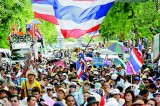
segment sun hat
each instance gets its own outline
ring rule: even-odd
[[[84,83],[84,85],[90,85],[90,82],[87,80],[85,80]]]
[[[111,95],[117,94],[121,94],[122,93],[118,90],[120,89],[113,89],[111,93]]]
[[[88,106],[94,103],[99,103],[96,99],[95,97],[91,96],[87,98],[87,105],[85,106]]]
[[[36,72],[32,70],[28,70],[26,74],[26,77],[27,79],[29,75],[34,75],[36,79],[37,76],[37,73]]]
[[[102,85],[101,84],[97,82],[96,84],[95,82],[95,87],[96,89],[100,89]]]
[[[96,71],[95,70],[93,74],[95,75],[97,75],[100,74]]]
[[[112,74],[111,78],[112,80],[116,80],[118,76],[117,74]]]
[[[106,103],[107,106],[119,106],[119,104],[115,98],[109,98]]]
[[[152,95],[155,97],[156,95],[160,95],[160,91],[158,91]]]
[[[144,105],[144,102],[142,100],[138,100],[131,105],[131,106]]]
[[[116,67],[116,68],[120,68],[121,66],[119,63]]]
[[[56,103],[55,102],[53,99],[49,98],[48,98],[43,102],[41,103],[44,104],[48,106],[52,106]]]
[[[64,93],[65,96],[67,92],[66,89],[62,88],[59,88],[57,92],[59,91],[63,91]]]
[[[106,81],[106,79],[104,78],[102,78],[98,81]]]

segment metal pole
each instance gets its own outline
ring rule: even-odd
[[[88,43],[85,49],[85,51],[93,38],[96,32],[95,32]]]

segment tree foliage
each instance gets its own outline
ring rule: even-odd
[[[160,26],[160,14],[156,9],[155,3],[151,0],[149,0],[145,2],[141,2],[133,3],[135,2],[124,3],[120,3],[116,2],[111,9],[104,20],[100,28],[100,31],[103,38],[112,39],[112,40],[116,38],[115,36],[118,35],[118,37],[120,40],[121,41],[126,40],[132,38],[139,38],[139,37],[143,38],[147,38],[151,39],[152,37],[156,32],[153,31],[152,28],[159,28]]]
[[[20,23],[20,25],[24,33],[25,33],[26,29],[26,22],[29,20],[34,18],[33,14],[30,0],[0,0],[0,32],[0,48],[9,48],[9,44],[7,39],[9,34],[10,34],[10,30],[15,22],[16,26],[16,30],[18,27],[18,23]],[[45,37],[45,41],[48,43],[50,43],[54,42],[55,39],[52,38],[55,38],[57,35],[54,25],[48,22],[41,20],[40,20],[42,23],[42,25],[37,25],[40,27],[41,31]]]

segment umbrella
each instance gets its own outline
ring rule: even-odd
[[[60,61],[55,62],[53,63],[59,66],[63,66],[61,67],[65,66],[64,61],[60,60]]]
[[[42,23],[38,20],[36,19],[32,19],[30,20],[25,24],[40,24]]]
[[[117,53],[118,54],[122,54],[127,51],[127,48],[123,45],[118,42],[107,42],[105,45],[107,49],[111,50],[112,51]]]
[[[87,61],[92,61],[92,58],[90,57],[85,57],[83,58]]]
[[[114,58],[113,61],[115,65],[119,65],[119,64],[125,69],[126,69],[126,65],[122,59],[118,58]]]

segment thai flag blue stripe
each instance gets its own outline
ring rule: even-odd
[[[106,16],[106,15],[113,3],[114,2],[106,3],[108,4],[99,5],[85,9],[85,10],[79,7],[73,6],[63,6],[56,0],[55,1],[53,5],[54,11],[55,9],[55,14],[56,18],[63,20],[71,20],[75,22],[80,24],[93,19],[96,20],[101,18],[105,16]]]
[[[130,56],[130,63],[132,66],[134,70],[134,71],[138,72],[141,67],[137,64],[136,60],[133,58],[132,53]]]
[[[80,61],[77,61],[76,64],[76,70],[78,71],[81,66],[80,63]]]
[[[48,4],[52,5],[54,2],[54,0],[31,0],[31,4],[32,3],[44,4]]]

